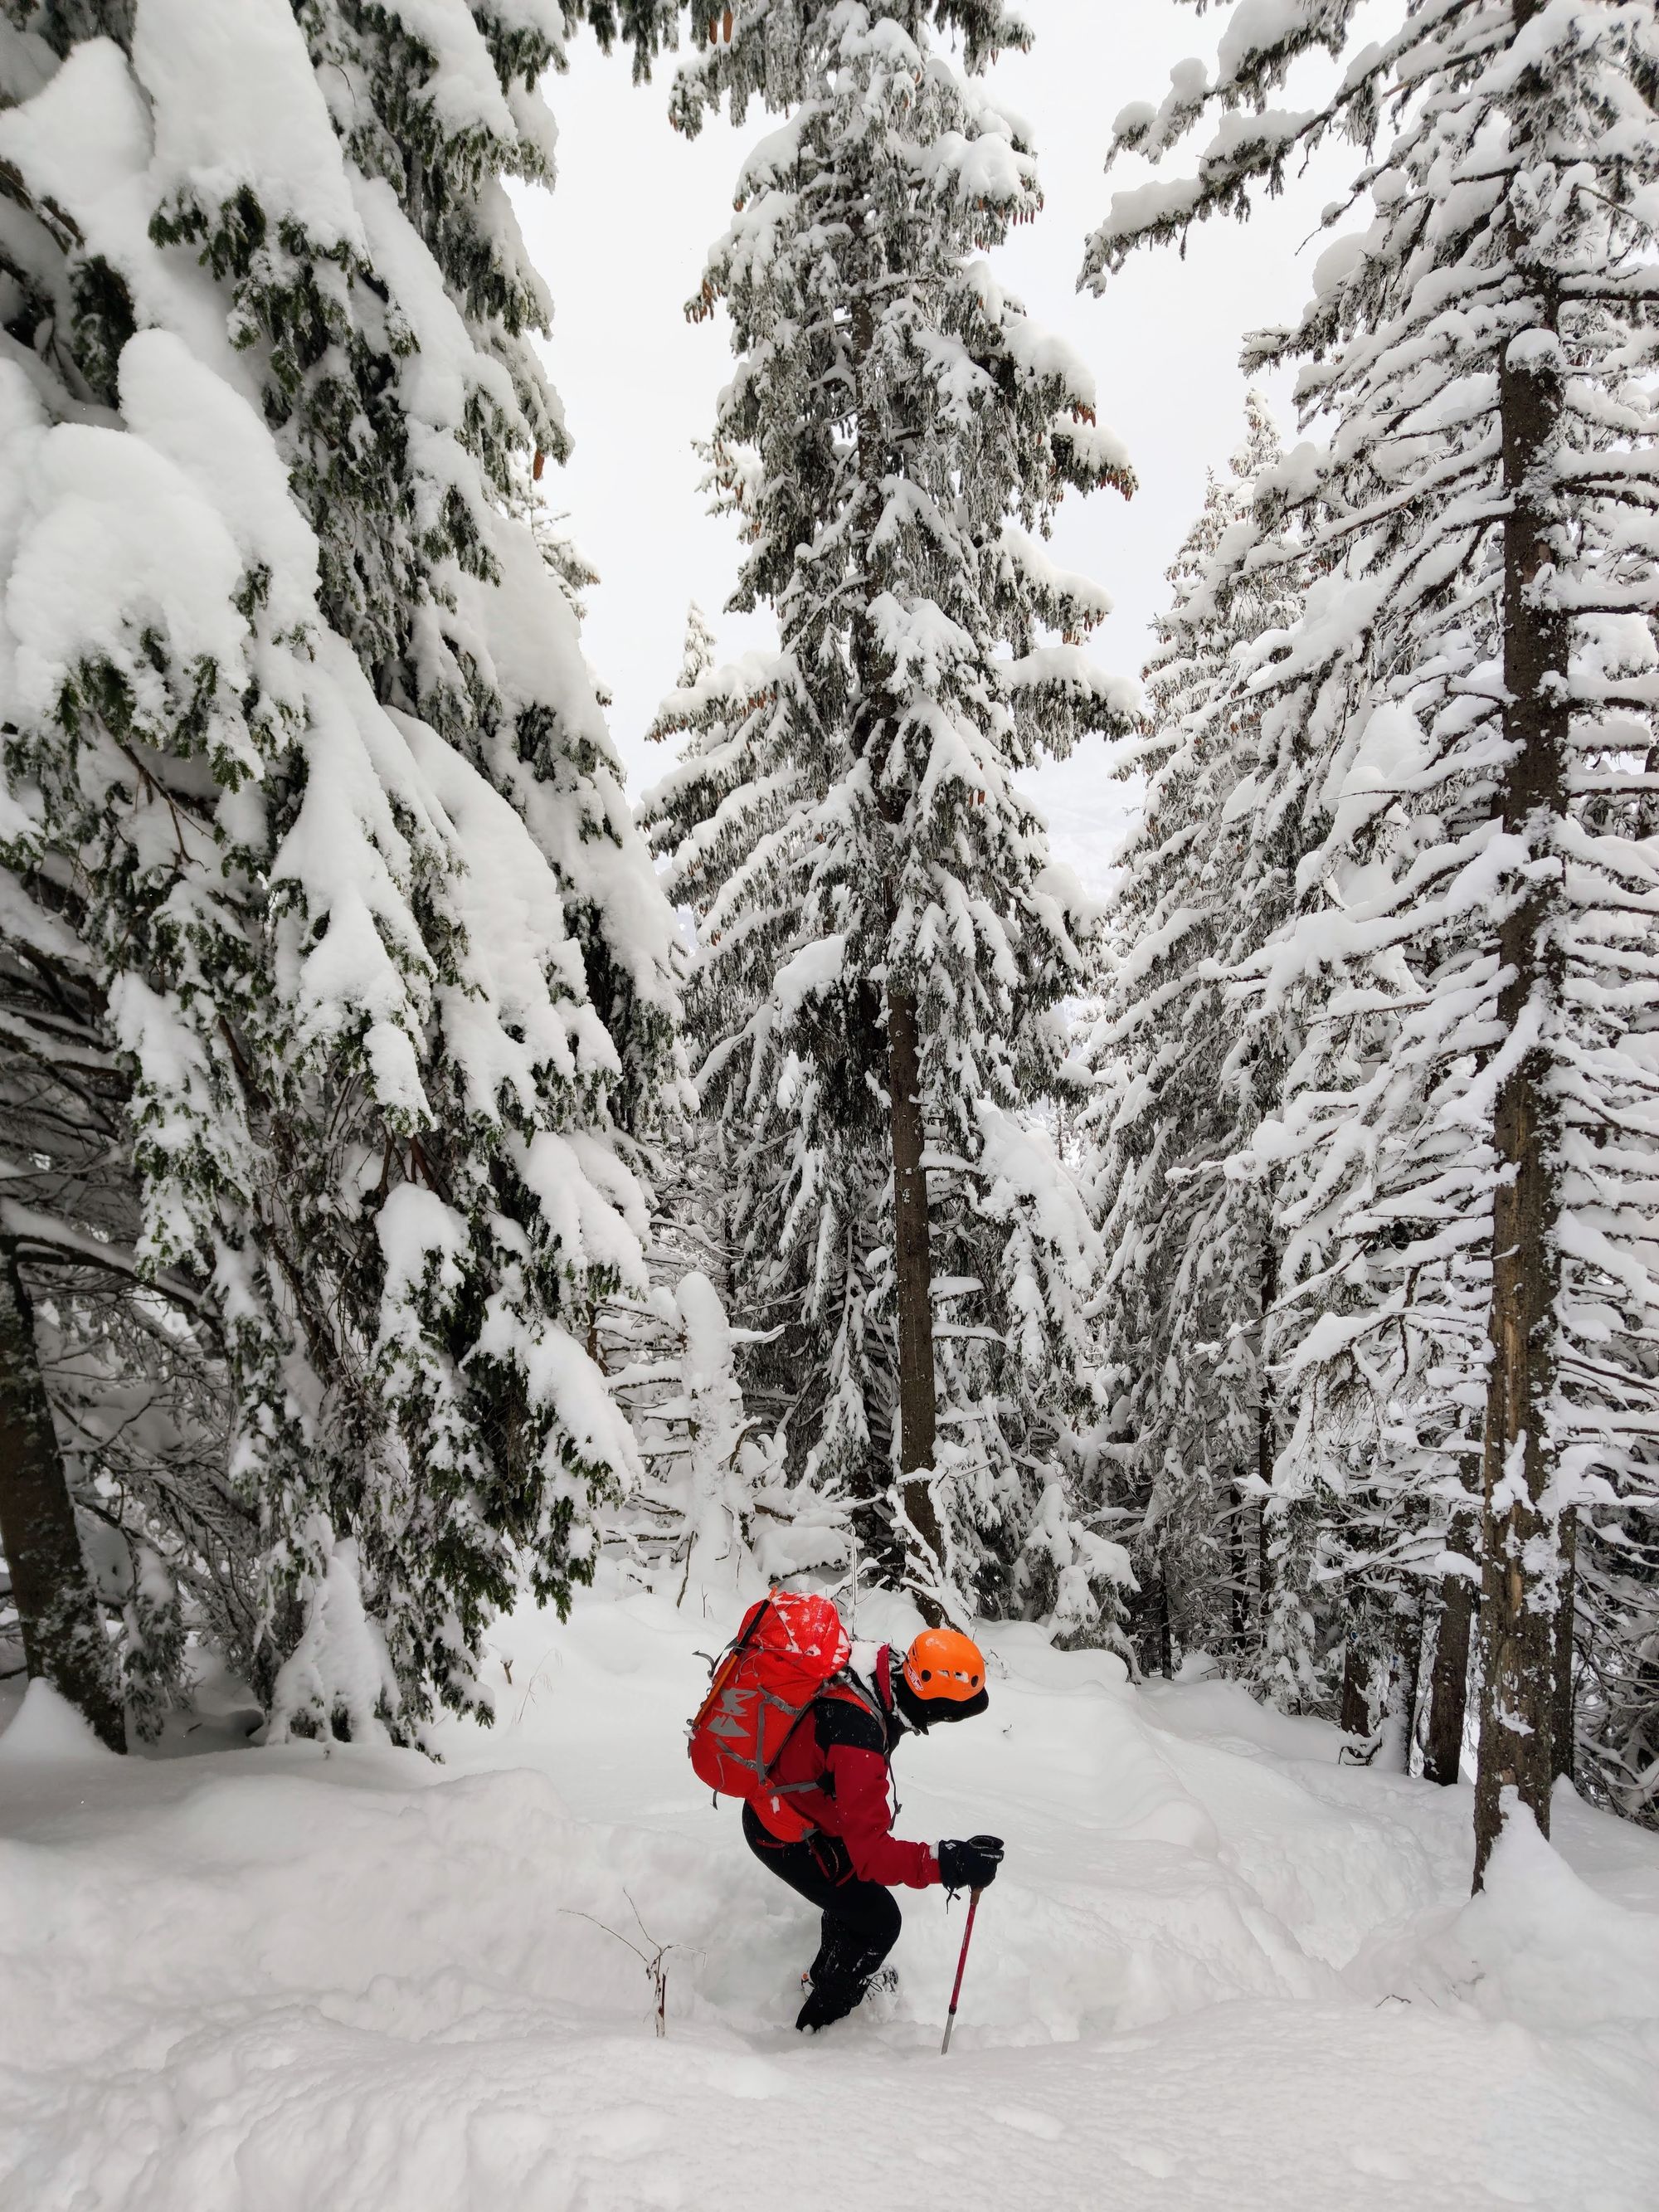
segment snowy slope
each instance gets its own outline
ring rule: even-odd
[[[1228,1685],[1198,1682],[1134,1692],[1105,1656],[1054,1653],[1033,1630],[996,1629],[993,1711],[984,1722],[901,1751],[902,1830],[927,1838],[989,1826],[1009,1838],[1008,1869],[982,1907],[952,2056],[936,2049],[962,1914],[933,1893],[908,1901],[897,2011],[804,2043],[788,2027],[813,1936],[805,1911],[748,1857],[729,1807],[715,1812],[691,1784],[679,1733],[732,1601],[644,1598],[584,1600],[569,1627],[525,1613],[496,1632],[501,1724],[492,1735],[455,1726],[444,1768],[386,1749],[306,1746],[117,1761],[38,1686],[0,1742],[0,2204],[48,2212],[656,2212],[656,2208],[805,2208],[1325,2212],[1535,2204],[1568,2212],[1651,2212],[1659,2193],[1659,1841],[1562,1801],[1556,1856],[1530,1838],[1507,1845],[1486,1899],[1467,1907],[1468,1795],[1337,1765],[1334,1732],[1264,1712]],[[640,1940],[629,1899],[655,1937],[671,1942],[668,2039],[655,2042],[642,1964],[582,1913]],[[860,1632],[903,1632],[866,1606]]]

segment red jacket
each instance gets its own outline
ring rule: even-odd
[[[894,1715],[890,1668],[890,1647],[882,1646],[872,1671],[878,1711],[847,1688],[832,1688],[820,1694],[796,1727],[772,1771],[773,1783],[787,1786],[781,1803],[819,1830],[844,1842],[854,1877],[885,1886],[930,1887],[941,1880],[934,1848],[896,1838],[890,1832],[895,1813],[890,1754],[902,1727]],[[756,1816],[768,1826],[769,1793],[753,1801]]]

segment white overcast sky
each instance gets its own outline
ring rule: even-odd
[[[667,765],[641,734],[678,668],[687,601],[695,596],[714,623],[723,654],[754,637],[746,622],[721,611],[734,583],[738,548],[730,522],[707,515],[691,442],[708,431],[715,397],[730,374],[729,330],[721,315],[695,326],[684,319],[709,244],[724,228],[743,152],[770,125],[757,106],[740,131],[711,126],[692,144],[670,131],[664,114],[673,58],[637,88],[620,52],[605,60],[586,38],[573,49],[570,73],[547,82],[561,133],[558,189],[519,196],[527,242],[554,295],[556,325],[547,353],[576,447],[569,465],[544,483],[602,580],[589,594],[586,649],[614,699],[611,724],[636,797]],[[1098,298],[1075,291],[1085,233],[1103,216],[1111,192],[1146,173],[1141,163],[1103,173],[1113,117],[1130,100],[1161,98],[1172,64],[1194,53],[1210,60],[1224,9],[1198,16],[1176,0],[1026,0],[1035,49],[997,65],[994,88],[1034,130],[1047,208],[995,260],[1033,315],[1066,335],[1093,368],[1102,416],[1127,443],[1141,485],[1131,504],[1109,491],[1066,501],[1055,529],[1056,557],[1101,580],[1115,603],[1093,647],[1109,669],[1138,673],[1146,658],[1149,622],[1166,599],[1164,573],[1199,507],[1206,465],[1222,464],[1238,442],[1244,385],[1236,363],[1243,331],[1296,316],[1310,290],[1319,212],[1352,175],[1352,149],[1336,150],[1245,224],[1212,222],[1195,233],[1184,264],[1170,248],[1145,252]],[[1099,885],[1130,803],[1098,738],[1031,781],[1060,856]],[[1267,386],[1287,434],[1293,431],[1287,380]]]

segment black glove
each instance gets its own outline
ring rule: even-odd
[[[1005,1850],[1002,1838],[981,1833],[967,1840],[945,1840],[938,1844],[938,1856],[942,1882],[951,1892],[965,1887],[975,1889],[988,1887],[994,1880]]]

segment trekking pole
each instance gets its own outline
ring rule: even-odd
[[[970,1902],[941,2048],[941,2056],[947,2054],[950,2049],[969,1948],[981,1890],[976,1887],[970,1890]]]

